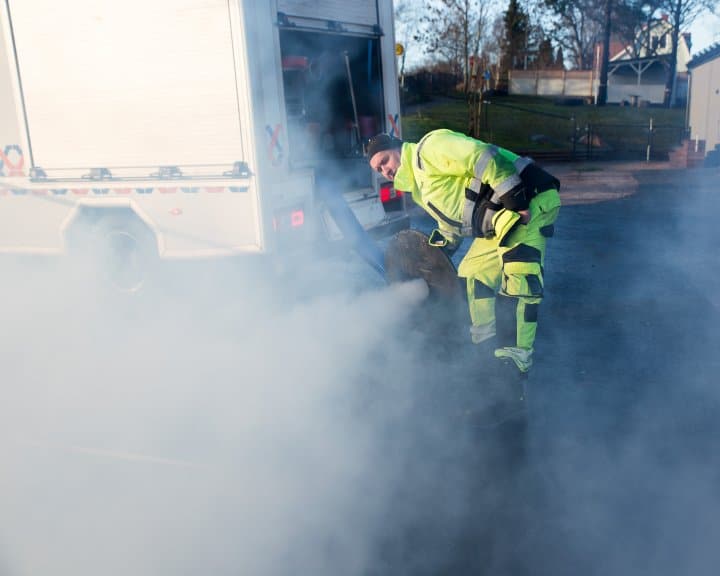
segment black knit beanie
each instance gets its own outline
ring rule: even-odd
[[[385,133],[380,133],[370,139],[367,145],[367,158],[370,159],[377,153],[383,151],[393,149],[399,149],[402,147],[403,141]]]

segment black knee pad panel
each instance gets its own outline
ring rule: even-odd
[[[495,298],[495,291],[478,280],[474,280],[474,299]]]
[[[539,304],[526,304],[524,311],[524,322],[532,322],[537,323]]]

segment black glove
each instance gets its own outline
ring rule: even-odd
[[[450,259],[462,243],[458,241],[454,242],[449,241],[447,237],[439,230],[435,229],[431,234],[428,241],[431,246],[440,248]]]
[[[449,243],[446,245],[440,248],[448,257],[449,258],[451,258],[458,249],[462,243],[458,242],[453,244]]]

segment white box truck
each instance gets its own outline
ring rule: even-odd
[[[407,216],[398,193],[371,173],[363,156],[363,142],[378,130],[400,135],[392,0],[0,0],[0,253],[62,254],[81,241],[97,244],[121,242],[130,250],[152,250],[159,258],[176,259],[273,252],[322,237],[334,238],[362,231],[388,231],[407,226]]]

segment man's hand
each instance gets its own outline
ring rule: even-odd
[[[525,224],[527,224],[530,220],[531,215],[529,210],[521,210],[517,212],[520,216],[520,223]]]

